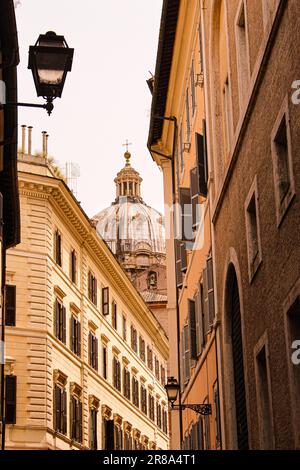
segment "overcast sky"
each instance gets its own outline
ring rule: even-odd
[[[40,151],[42,147],[41,131],[49,132],[49,153],[62,165],[71,161],[79,164],[81,173],[78,182],[78,198],[88,215],[92,216],[109,205],[115,197],[115,186],[113,180],[117,173],[124,165],[123,154],[126,148],[121,146],[127,139],[131,142],[132,164],[143,176],[142,193],[144,200],[155,208],[161,209],[163,204],[162,173],[153,161],[146,147],[149,124],[151,96],[145,80],[150,77],[149,70],[154,74],[162,0],[87,0],[83,2],[76,0],[20,0],[16,9],[20,54],[20,64],[18,68],[18,85],[19,101],[38,102],[42,99],[37,98],[31,73],[27,68],[29,45],[33,45],[40,34],[52,30],[65,36],[69,46],[75,49],[72,72],[68,74],[62,97],[54,102],[55,108],[50,118],[42,109],[19,108],[19,124],[33,125],[33,150]]]

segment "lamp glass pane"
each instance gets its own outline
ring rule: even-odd
[[[62,82],[67,61],[68,57],[68,54],[61,53],[59,54],[51,52],[39,52],[36,56],[36,60],[37,68],[39,79],[41,84],[58,85]]]

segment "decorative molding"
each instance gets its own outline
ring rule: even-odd
[[[138,439],[140,439],[141,435],[141,431],[139,429],[135,428],[132,430],[133,436],[133,438]]]
[[[130,362],[127,358],[128,357],[123,356],[122,359],[123,364],[127,366],[128,366]]]
[[[74,302],[70,302],[69,307],[70,307],[70,311],[76,315],[78,315],[80,313],[80,309]]]
[[[103,342],[106,346],[110,341],[110,340],[105,334],[101,334],[101,338],[102,344]]]
[[[61,387],[65,388],[67,384],[67,380],[68,376],[61,371],[62,370],[56,369],[53,372],[53,378],[54,382],[56,385],[60,385]]]
[[[115,346],[113,346],[112,349],[112,353],[116,355],[118,355],[122,352]]]
[[[123,421],[123,426],[124,432],[126,432],[131,433],[132,429],[132,424],[127,421]]]
[[[98,411],[100,406],[100,401],[97,397],[93,395],[89,395],[88,401],[89,403],[89,408]]]
[[[139,374],[138,373],[138,369],[137,368],[133,366],[131,369],[132,373],[135,375]]]
[[[140,382],[143,384],[145,384],[147,380],[144,376],[140,376]]]
[[[64,296],[65,298],[67,294],[57,285],[55,285],[54,288],[54,292],[60,299],[64,299]]]
[[[146,435],[142,435],[141,438],[141,440],[142,444],[147,445],[148,445],[149,441],[149,439]]]
[[[149,449],[151,450],[155,450],[156,448],[156,443],[153,441],[149,441]]]
[[[70,395],[79,399],[80,400],[81,400],[82,394],[82,387],[76,383],[75,382],[71,382],[70,385]]]
[[[15,375],[15,367],[16,359],[10,356],[6,356],[5,359],[5,364],[6,374],[9,375]]]
[[[115,413],[113,415],[114,424],[119,425],[117,426],[122,426],[123,419],[119,414]]]
[[[111,408],[106,405],[102,405],[101,409],[102,415],[104,418],[109,419],[111,418],[112,410]]]
[[[88,326],[91,331],[95,333],[98,328],[98,326],[91,320],[88,321]]]

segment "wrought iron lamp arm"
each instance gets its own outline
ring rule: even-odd
[[[0,110],[5,107],[15,107],[19,106],[24,107],[28,107],[41,108],[46,109],[49,115],[50,115],[54,107],[53,103],[51,98],[48,98],[46,104],[42,104],[24,103],[16,103],[12,102],[4,103],[0,103]]]
[[[180,410],[191,409],[197,413],[201,414],[202,415],[210,415],[212,412],[211,404],[188,404],[176,405],[172,404],[171,407],[171,409],[178,409]]]

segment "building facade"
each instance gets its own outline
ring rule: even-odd
[[[131,155],[127,150],[124,155],[126,164],[118,173],[114,181],[116,186],[116,197],[111,206],[100,211],[93,219],[97,231],[106,242],[129,277],[131,281],[168,334],[168,324],[166,308],[167,300],[166,269],[165,229],[163,217],[158,211],[150,207],[143,201],[141,187],[142,179],[140,175],[131,165]]]
[[[204,68],[202,43],[201,11],[199,1],[164,1],[154,82],[148,147],[153,158],[163,171],[164,179],[165,205],[170,208],[176,204],[180,206],[175,228],[172,216],[168,213],[170,230],[167,245],[168,304],[170,337],[170,374],[180,381],[182,406],[189,404],[209,404],[211,412],[203,416],[190,409],[183,409],[182,418],[176,411],[171,411],[171,448],[198,449],[221,449],[221,437],[217,353],[218,324],[215,320],[213,271],[213,261],[210,230],[210,203],[207,182],[206,130],[204,88]]]
[[[209,156],[213,252],[215,261],[216,299],[221,331],[221,352],[224,417],[223,427],[225,444],[227,449],[299,449],[299,425],[300,367],[293,357],[293,342],[299,339],[299,248],[299,192],[300,188],[299,131],[300,108],[295,81],[299,79],[300,73],[296,44],[299,43],[299,2],[292,0],[251,0],[209,1],[200,2],[203,9],[203,26],[205,50],[205,83]]]
[[[6,335],[7,339],[5,369],[7,386],[6,395],[6,449],[167,449],[169,444],[167,402],[164,386],[168,351],[168,341],[163,329],[137,292],[105,243],[99,236],[70,190],[49,162],[46,155],[32,156],[23,149],[18,158],[18,169],[22,222],[21,245],[8,251],[7,266],[7,287],[8,297],[6,321]],[[27,130],[23,126],[23,136]]]

